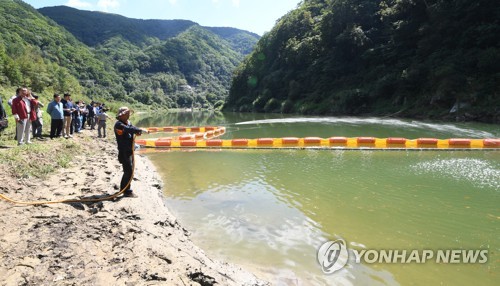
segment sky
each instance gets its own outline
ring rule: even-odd
[[[129,18],[146,19],[181,19],[193,21],[203,26],[228,27],[232,27],[256,33],[261,35],[271,30],[277,20],[289,11],[295,9],[301,0],[22,0],[35,8],[38,8],[63,5],[76,8],[81,10],[100,11],[122,15]]]

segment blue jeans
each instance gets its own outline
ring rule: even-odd
[[[82,128],[82,116],[79,116],[75,118],[75,132],[80,132]]]

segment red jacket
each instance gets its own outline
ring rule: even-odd
[[[20,120],[24,120],[24,119],[28,118],[27,110],[25,101],[23,100],[21,96],[19,96],[12,100],[12,115],[18,114]],[[32,121],[36,120],[36,116],[35,107],[36,103],[34,99],[30,99],[30,105],[31,111],[29,115],[29,120]]]

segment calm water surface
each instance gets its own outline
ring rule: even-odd
[[[168,206],[177,217],[192,233],[192,240],[211,256],[239,264],[277,285],[437,285],[497,285],[500,281],[500,151],[357,151],[325,150],[214,150],[179,151],[164,150],[163,152],[146,152],[163,177]],[[280,115],[238,114],[174,113],[136,120],[138,126],[186,126],[225,125],[228,131],[222,138],[248,138],[292,136],[301,137],[360,136],[416,138],[421,137],[449,138],[454,137],[483,138],[500,138],[500,129],[498,125],[438,123],[375,118],[294,117]],[[323,242],[343,238],[351,249],[398,249],[402,250],[425,249],[488,249],[489,257],[487,264],[438,264],[431,262],[423,264],[357,264],[352,261],[343,269],[330,275],[324,275],[316,258],[317,250]]]

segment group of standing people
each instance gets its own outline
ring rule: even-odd
[[[99,137],[106,137],[106,121],[109,117],[106,113],[107,109],[101,104],[93,102],[87,105],[82,101],[73,102],[69,93],[64,94],[62,100],[60,94],[54,94],[54,100],[48,104],[47,111],[51,117],[51,123],[50,138],[60,137],[69,138],[73,137],[74,132],[80,133],[87,123],[91,130],[95,129],[96,122],[98,125],[98,129]]]
[[[42,138],[42,129],[43,123],[41,107],[44,105],[38,101],[38,96],[26,88],[25,87],[16,89],[16,95],[11,98],[8,102],[12,109],[12,114],[16,122],[16,138],[18,145],[31,144],[31,132],[33,132],[33,137],[38,138]]]
[[[72,102],[70,93],[65,93],[62,100],[60,94],[54,94],[53,99],[47,106],[47,111],[51,118],[50,138],[60,137],[71,138],[74,131],[78,133],[85,127],[85,123],[89,124],[90,129],[95,129],[96,122],[98,126],[98,137],[106,137],[106,120],[111,118],[106,113],[107,109],[101,104],[94,102],[87,105],[82,101]],[[12,109],[12,113],[16,121],[16,137],[18,145],[31,144],[30,130],[33,129],[33,133],[34,137],[41,137],[43,123],[42,116],[42,110],[43,104],[38,101],[38,96],[25,87],[16,89],[16,95],[9,100],[8,102]],[[128,119],[130,115],[131,111],[128,107],[121,107],[118,111],[116,118],[117,120],[114,126],[114,131],[118,147],[118,159],[122,166],[124,172],[120,184],[120,189],[124,192],[124,196],[137,197],[131,188],[133,172],[134,160],[133,152],[134,148],[134,139],[135,135],[140,135],[144,132],[149,133],[148,130],[139,128],[132,125]],[[4,110],[2,115],[6,116]]]
[[[73,102],[69,93],[65,93],[62,98],[57,92],[53,97],[53,101],[48,104],[47,111],[51,118],[50,131],[50,138],[52,139],[57,137],[72,138],[74,133],[79,133],[84,129],[86,124],[93,130],[97,124],[98,133],[98,137],[106,137],[106,120],[111,118],[107,115],[105,105],[93,101],[87,105],[82,101]],[[43,123],[42,110],[43,104],[38,101],[38,96],[25,87],[21,87],[16,90],[16,94],[8,102],[12,109],[12,114],[16,121],[16,139],[19,145],[28,144],[32,143],[31,139],[36,138],[43,141],[42,133]]]

